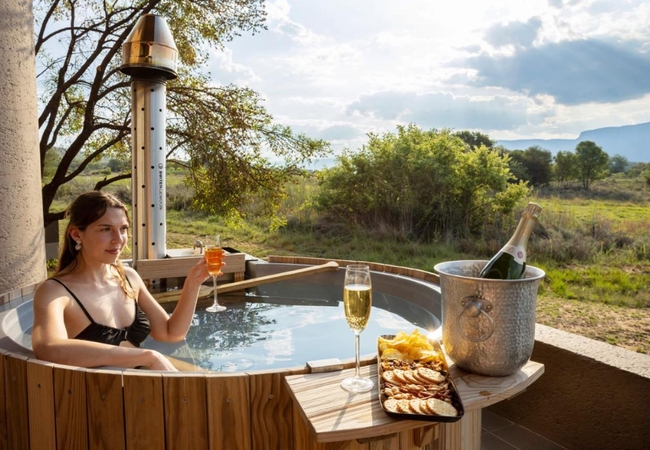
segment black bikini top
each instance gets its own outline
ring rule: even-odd
[[[118,346],[122,341],[126,340],[137,347],[144,341],[151,331],[150,323],[146,315],[140,308],[137,302],[134,301],[135,307],[135,317],[133,323],[129,326],[122,329],[100,324],[95,322],[81,302],[71,290],[66,285],[56,278],[50,278],[62,285],[72,296],[83,311],[91,323],[73,339],[85,340],[109,344]]]

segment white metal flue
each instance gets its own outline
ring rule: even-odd
[[[137,261],[144,259],[161,259],[166,258],[166,82],[177,77],[177,50],[170,31],[164,19],[152,14],[146,14],[139,19],[123,45],[123,57],[121,71],[131,77],[132,111],[132,191],[133,221],[132,256],[133,266],[137,268]]]

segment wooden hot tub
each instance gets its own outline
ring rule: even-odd
[[[391,449],[435,449],[438,434],[434,425],[423,423],[423,427],[399,432],[397,439],[365,439],[360,442],[355,439],[334,443],[320,444],[312,440],[306,424],[294,405],[284,378],[290,375],[307,374],[309,369],[304,367],[241,373],[202,373],[198,372],[164,373],[132,370],[90,369],[60,365],[38,360],[4,337],[0,362],[0,376],[4,390],[0,391],[0,447],[13,450],[98,449],[260,450]],[[370,263],[372,271],[396,275],[394,288],[406,292],[413,289],[420,294],[407,299],[430,310],[440,308],[439,290],[434,287],[439,278],[433,273],[401,267]],[[292,264],[310,265],[325,263],[322,259],[270,257],[268,262],[283,265],[290,271]],[[346,368],[354,367],[351,359],[344,362]],[[373,363],[373,358],[367,356],[363,364]],[[342,267],[354,261],[337,261]]]

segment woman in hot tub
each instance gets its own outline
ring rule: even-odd
[[[81,194],[70,206],[67,213],[69,219],[56,273],[37,288],[34,298],[34,322],[32,334],[32,346],[37,358],[57,363],[86,367],[113,366],[128,368],[140,367],[155,370],[177,370],[169,359],[157,351],[138,348],[149,334],[158,341],[174,342],[183,340],[191,323],[201,285],[209,276],[204,259],[190,269],[177,305],[171,318],[147,290],[142,279],[134,269],[123,266],[119,259],[121,251],[128,243],[129,217],[125,205],[112,195],[98,191]]]

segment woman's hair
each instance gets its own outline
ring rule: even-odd
[[[69,220],[65,233],[64,240],[60,251],[58,265],[55,273],[53,277],[64,275],[72,272],[77,267],[79,258],[83,258],[81,251],[75,248],[77,244],[70,234],[72,227],[76,228],[83,231],[91,224],[100,219],[106,212],[109,207],[123,209],[128,222],[130,222],[128,211],[125,205],[118,199],[114,195],[95,190],[84,193],[78,196],[67,209],[66,216]],[[129,297],[135,298],[135,293],[128,282],[121,262],[118,260],[114,266],[119,276],[121,285],[123,289]]]

